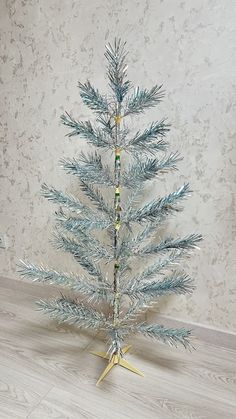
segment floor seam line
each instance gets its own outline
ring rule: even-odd
[[[26,418],[26,419],[29,418],[29,417],[33,412],[41,403],[50,392],[55,386],[52,386],[40,399],[38,403],[34,406],[28,414]]]

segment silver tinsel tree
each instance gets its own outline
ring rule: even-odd
[[[106,45],[107,73],[112,94],[108,96],[103,95],[88,82],[79,85],[80,95],[84,104],[94,111],[96,115],[95,125],[88,121],[78,121],[66,112],[61,118],[62,123],[70,129],[69,137],[78,136],[84,139],[98,151],[87,153],[81,153],[79,158],[62,159],[60,163],[67,173],[78,176],[80,189],[92,202],[91,206],[86,205],[78,196],[69,195],[45,184],[42,185],[42,195],[59,206],[60,210],[56,213],[57,225],[54,241],[56,248],[69,252],[83,269],[83,273],[62,273],[46,267],[25,262],[21,262],[20,273],[36,281],[57,285],[70,290],[70,296],[63,295],[50,301],[42,300],[38,302],[39,308],[58,320],[81,327],[105,331],[110,341],[108,351],[110,358],[123,358],[122,345],[127,336],[133,333],[139,333],[171,345],[181,344],[188,348],[191,331],[186,329],[168,328],[158,324],[149,324],[140,319],[142,314],[162,296],[172,294],[183,294],[193,292],[193,280],[181,270],[174,267],[197,246],[202,237],[198,234],[191,234],[183,238],[166,237],[156,242],[157,233],[167,217],[181,210],[179,203],[190,194],[189,184],[185,184],[165,197],[158,197],[142,206],[140,200],[145,183],[166,172],[175,170],[180,157],[178,153],[166,153],[168,146],[165,137],[170,125],[163,120],[154,122],[142,132],[132,135],[124,122],[131,115],[137,115],[158,104],[163,97],[162,86],[155,86],[150,89],[133,88],[127,77],[125,43],[115,39],[114,45]],[[144,269],[137,273],[131,268],[136,258],[145,260]],[[113,153],[114,163],[113,168],[104,163],[105,153]],[[125,168],[121,167],[121,156],[126,152],[130,159]],[[106,188],[112,201],[109,205],[102,192],[102,188]],[[124,188],[129,192],[126,202],[121,202],[121,193]],[[106,234],[111,244],[105,245],[101,239],[101,234]],[[109,314],[105,315],[102,309],[105,303],[110,306]],[[150,245],[147,239],[152,239]]]

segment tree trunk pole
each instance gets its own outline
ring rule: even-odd
[[[120,180],[121,170],[121,153],[119,141],[120,139],[120,129],[121,115],[120,117],[121,107],[119,103],[118,105],[115,118],[115,125],[116,123],[115,132],[115,160],[114,164],[115,184],[114,209],[115,214],[114,235],[114,274],[113,289],[114,293],[113,308],[113,325],[116,326],[119,320],[120,303],[119,280],[119,258],[117,254],[119,237],[119,232],[121,224],[120,214],[121,210],[120,202],[121,202]]]

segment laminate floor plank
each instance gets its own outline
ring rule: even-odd
[[[97,350],[105,348],[104,336],[100,333],[81,332],[73,326],[59,325],[35,309],[35,299],[55,295],[55,291],[46,286],[39,286],[11,280],[0,281],[0,419],[13,419],[17,418],[42,419],[59,418],[78,419],[82,418],[91,419],[153,419],[236,419],[236,350],[197,339],[195,345],[197,350],[190,353],[181,348],[173,348],[136,336],[129,339],[133,346],[126,358],[135,366],[145,373],[144,379],[116,365],[99,387],[95,386],[96,381],[106,365],[106,360],[90,355],[89,351],[93,349]]]
[[[0,364],[0,418],[26,418],[28,414],[41,400],[48,392],[51,388],[51,386],[43,381],[10,368]]]

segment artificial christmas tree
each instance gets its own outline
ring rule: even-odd
[[[70,128],[69,137],[80,136],[103,153],[112,152],[114,160],[113,171],[104,161],[98,151],[86,154],[82,152],[79,158],[61,160],[61,164],[68,173],[78,176],[80,188],[85,195],[92,201],[92,205],[87,205],[78,198],[64,193],[44,184],[42,188],[43,196],[64,208],[56,214],[57,228],[54,240],[56,247],[70,253],[80,265],[85,273],[67,274],[22,261],[20,270],[21,274],[40,282],[55,284],[71,290],[74,297],[63,295],[53,300],[38,302],[39,307],[61,322],[66,322],[81,327],[106,331],[110,344],[107,352],[94,352],[110,361],[98,382],[100,382],[114,365],[119,364],[137,373],[142,374],[123,358],[129,347],[122,348],[123,341],[132,333],[138,333],[172,345],[181,344],[189,348],[190,330],[169,328],[156,324],[148,324],[140,319],[140,315],[162,295],[190,293],[193,289],[192,280],[183,271],[173,270],[173,265],[178,263],[194,249],[202,238],[198,233],[182,238],[167,237],[148,245],[148,239],[155,238],[167,216],[181,210],[178,203],[188,196],[190,191],[188,183],[164,197],[155,199],[141,206],[140,199],[146,181],[150,181],[158,175],[175,169],[180,157],[178,153],[165,154],[168,145],[164,138],[170,127],[164,120],[153,123],[142,132],[138,132],[132,136],[123,121],[131,115],[137,115],[159,103],[163,96],[162,87],[154,86],[151,90],[138,88],[133,90],[127,75],[125,44],[116,39],[113,46],[107,45],[105,55],[108,63],[107,72],[112,96],[103,96],[88,82],[84,84],[79,83],[80,95],[83,102],[96,113],[96,126],[89,121],[82,122],[76,120],[66,113],[61,118],[63,124]],[[132,268],[135,258],[144,258],[146,267],[135,274]],[[121,164],[123,153],[127,153],[130,160],[124,168]],[[112,201],[107,201],[101,191],[102,186],[106,188]],[[121,201],[122,190],[129,192],[125,202]],[[110,244],[106,245],[101,235],[105,231]],[[102,307],[106,303],[110,308],[109,313],[105,314]],[[146,263],[154,257],[156,262]],[[109,270],[112,266],[112,276],[109,276]]]

